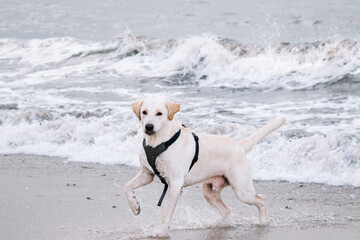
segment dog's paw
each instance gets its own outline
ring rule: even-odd
[[[266,219],[259,219],[259,221],[257,225],[262,226],[267,226],[269,224]]]
[[[128,202],[130,206],[132,211],[133,211],[134,215],[138,215],[140,212],[140,206],[136,199],[136,196],[134,195],[128,197]]]
[[[164,228],[160,226],[159,226],[155,227],[155,228],[153,232],[152,237],[157,238],[168,238],[170,236],[167,228]]]
[[[211,222],[207,223],[204,224],[204,227],[210,229],[208,228],[223,227],[227,225],[227,219],[225,218],[220,218],[216,220]]]
[[[134,214],[137,215],[139,214],[141,209],[140,210],[140,206],[135,197],[134,196],[134,201],[131,205],[131,208]]]
[[[213,221],[211,222],[206,223],[205,222],[204,227],[208,229],[216,227],[219,223],[217,222],[219,221]]]

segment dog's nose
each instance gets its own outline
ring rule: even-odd
[[[154,125],[152,124],[146,124],[145,127],[146,130],[149,131],[153,131],[154,127]]]

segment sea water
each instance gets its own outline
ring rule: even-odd
[[[248,156],[251,162],[254,178],[262,180],[284,180],[298,182],[314,182],[327,184],[360,186],[360,4],[357,0],[339,1],[326,0],[316,1],[264,1],[184,1],[114,1],[0,1],[0,153],[40,154],[65,157],[72,161],[80,161],[139,166],[137,154],[142,138],[139,121],[132,111],[132,101],[143,98],[164,98],[181,102],[181,111],[175,116],[193,131],[224,135],[240,140],[265,124],[284,115],[287,119],[286,124],[255,146]]]

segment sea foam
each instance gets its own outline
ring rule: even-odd
[[[258,128],[280,116],[288,118],[286,124],[255,147],[248,155],[255,179],[317,182],[327,184],[360,186],[360,124],[358,115],[360,111],[359,80],[360,58],[359,43],[354,40],[302,43],[269,43],[262,45],[244,44],[210,34],[205,34],[174,39],[155,39],[136,36],[128,31],[117,38],[101,42],[86,41],[68,37],[58,38],[22,40],[0,38],[0,153],[15,153],[40,154],[65,157],[72,161],[82,161],[139,166],[137,153],[141,145],[142,135],[137,117],[131,111],[132,102],[140,98],[159,97],[180,101],[182,110],[176,116],[193,131],[227,136],[239,140],[246,137]]]

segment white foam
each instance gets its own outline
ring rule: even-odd
[[[0,54],[3,59],[8,59],[25,67],[20,69],[20,73],[27,74],[39,82],[39,76],[48,77],[62,77],[70,74],[74,76],[87,76],[96,72],[134,76],[168,78],[175,74],[185,75],[189,74],[193,77],[192,81],[199,82],[201,86],[272,89],[282,88],[289,89],[295,89],[311,87],[321,83],[330,82],[349,73],[359,74],[360,58],[359,44],[354,41],[338,41],[319,43],[289,44],[270,44],[262,46],[241,45],[237,43],[225,43],[215,35],[207,34],[182,38],[172,41],[140,38],[127,31],[118,39],[106,42],[98,42],[82,41],[71,38],[59,38],[26,40],[0,39]],[[17,76],[12,73],[5,72],[6,76]]]
[[[134,130],[138,127],[135,121],[127,121],[110,126],[105,120],[97,119],[78,119],[71,116],[67,116],[56,119],[47,119],[52,117],[38,110],[35,110],[19,115],[17,122],[3,123],[0,127],[2,134],[0,141],[0,147],[3,152],[12,153],[19,153],[36,154],[65,157],[73,161],[96,162],[107,164],[125,164],[134,166],[138,166],[137,154],[139,138],[141,141],[141,135]]]
[[[255,179],[268,180],[285,180],[295,182],[312,182],[323,183],[333,185],[347,185],[360,186],[360,176],[359,161],[360,153],[357,149],[357,144],[352,133],[344,131],[331,133],[327,136],[316,134],[312,136],[289,140],[279,137],[274,141],[261,143],[250,152],[249,157],[252,163],[254,175]]]
[[[103,118],[91,117],[87,119],[67,115],[62,116],[39,109],[29,109],[17,115],[11,114],[2,117],[0,145],[1,151],[7,153],[18,153],[39,154],[65,157],[73,161],[96,162],[107,164],[125,164],[133,166],[139,166],[137,154],[141,141],[142,135],[141,131],[136,131],[139,127],[137,119],[129,110],[126,116],[118,120]],[[300,137],[295,136],[289,139],[286,135],[279,134],[290,128],[285,126],[280,131],[269,136],[266,140],[255,146],[248,156],[251,160],[255,179],[270,180],[283,180],[303,182],[314,182],[337,185],[347,185],[360,186],[360,177],[358,139],[354,133],[345,130],[329,132],[324,137],[323,133]],[[225,122],[219,125],[215,118],[214,122],[194,120],[190,122],[190,126],[198,132],[206,131],[215,134],[227,135],[239,139],[248,135],[255,130],[254,126]]]
[[[161,44],[145,54],[126,58],[108,66],[108,69],[124,75],[140,75],[148,77],[169,77],[175,74],[185,75],[190,74],[194,76],[193,81],[197,81],[203,86],[217,87],[221,86],[241,88],[278,89],[276,88],[295,89],[311,87],[320,83],[330,82],[348,73],[357,71],[360,65],[359,43],[350,41],[337,41],[320,44],[314,43],[291,45],[280,45],[270,44],[262,48],[255,46],[240,46],[235,45],[236,49],[228,49],[221,43],[221,39],[213,35],[206,34],[177,40],[175,44],[169,49],[165,49]],[[241,50],[247,51],[241,55]],[[135,43],[131,42],[131,46]]]
[[[139,166],[137,154],[143,133],[137,131],[139,124],[131,109],[131,102],[139,98],[151,98],[154,93],[143,88],[156,86],[163,91],[155,93],[156,98],[177,98],[182,104],[182,110],[177,116],[194,131],[225,135],[239,140],[251,134],[256,128],[273,119],[285,115],[287,119],[286,125],[255,147],[249,155],[252,162],[255,179],[303,181],[360,186],[360,155],[359,151],[360,121],[358,117],[360,97],[343,95],[329,97],[325,94],[307,99],[256,102],[238,100],[236,96],[225,98],[214,97],[199,93],[192,87],[217,89],[220,85],[232,88],[248,88],[256,94],[261,94],[254,89],[265,89],[276,95],[271,89],[284,88],[290,90],[311,89],[320,84],[329,84],[343,77],[358,76],[360,67],[359,44],[354,41],[336,41],[324,43],[284,44],[268,44],[264,46],[252,46],[224,40],[210,34],[186,37],[173,40],[150,39],[137,37],[127,31],[120,38],[105,42],[93,42],[67,38],[36,39],[30,40],[0,39],[0,62],[4,67],[0,69],[0,153],[27,153],[66,157],[74,161],[100,162],[106,164],[125,164],[133,166]],[[196,94],[187,94],[188,89]]]

